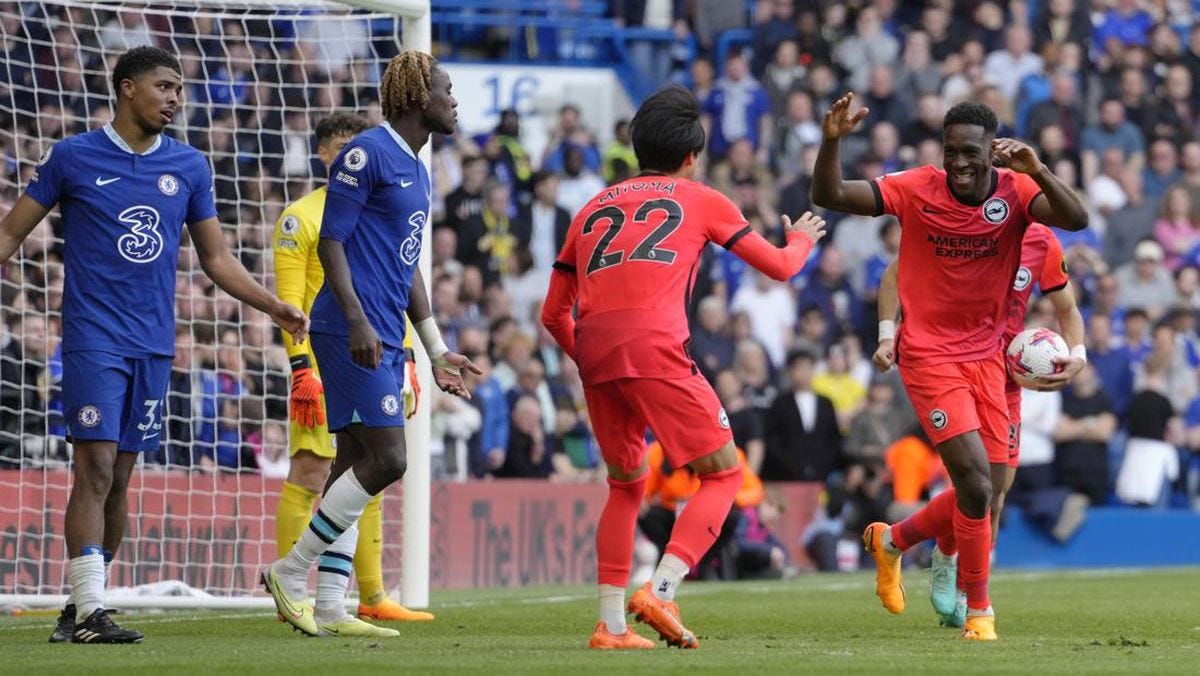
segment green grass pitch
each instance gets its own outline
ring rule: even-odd
[[[787,582],[722,584],[686,582],[679,598],[686,622],[700,636],[701,649],[687,652],[664,648],[638,653],[600,653],[584,649],[596,612],[591,588],[576,587],[439,592],[434,595],[435,623],[398,626],[403,636],[386,640],[311,639],[298,636],[267,613],[201,612],[123,614],[119,620],[146,633],[146,642],[135,646],[48,645],[53,617],[0,618],[0,672],[30,674],[79,672],[132,674],[251,673],[313,674],[389,672],[418,673],[474,672],[499,674],[637,672],[661,674],[700,671],[727,673],[992,673],[1200,673],[1200,568],[1154,571],[1107,571],[1003,572],[993,576],[992,595],[998,609],[999,643],[985,644],[961,641],[956,631],[937,627],[927,599],[928,575],[923,571],[907,571],[908,609],[902,616],[889,616],[874,596],[870,574],[810,576]]]

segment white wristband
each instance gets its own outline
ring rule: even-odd
[[[1087,358],[1086,347],[1082,344],[1076,346],[1071,349],[1070,354],[1071,358],[1075,358],[1083,360],[1086,364]]]
[[[894,340],[896,333],[896,325],[894,320],[887,319],[889,320],[880,320],[878,327],[878,341],[889,340]]]
[[[448,346],[444,343],[435,319],[431,316],[415,324],[414,328],[424,347],[431,358],[435,358],[443,354],[449,350]]]

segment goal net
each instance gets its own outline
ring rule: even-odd
[[[178,54],[184,73],[184,102],[168,132],[205,152],[214,170],[216,200],[228,244],[260,283],[274,289],[270,244],[273,225],[283,207],[323,182],[325,173],[315,156],[314,125],[323,114],[355,110],[380,123],[377,83],[389,59],[404,47],[429,51],[428,0],[311,1],[85,2],[0,2],[0,41],[6,60],[0,71],[0,142],[5,158],[0,183],[0,215],[7,212],[26,185],[40,157],[59,139],[101,126],[112,118],[110,74],[117,55],[131,47],[150,43]],[[177,342],[161,450],[140,459],[129,489],[130,515],[126,536],[112,568],[109,595],[138,594],[143,605],[231,605],[264,603],[255,583],[258,569],[275,558],[274,516],[280,483],[287,470],[287,359],[269,319],[212,287],[185,238],[177,279]],[[62,230],[55,209],[0,273],[0,603],[38,605],[58,602],[67,589],[63,516],[70,487],[72,448],[66,443],[61,397]],[[428,604],[428,467],[415,458],[403,488],[396,486],[385,496],[385,579],[393,586],[405,577],[404,601],[418,607]],[[427,434],[427,413],[408,433]]]

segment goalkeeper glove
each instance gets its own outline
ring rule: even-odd
[[[405,412],[406,419],[412,418],[416,413],[418,409],[421,389],[415,365],[415,356],[411,348],[406,349],[405,375],[403,389]]]
[[[291,359],[292,373],[291,396],[291,419],[303,427],[310,428],[325,424],[325,417],[322,398],[324,391],[322,383],[318,380],[312,369],[310,359],[306,354]]]

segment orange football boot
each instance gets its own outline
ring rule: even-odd
[[[357,616],[362,619],[371,619],[379,621],[405,621],[409,622],[430,621],[434,620],[435,616],[428,612],[411,610],[385,596],[382,601],[372,604],[366,604],[360,603],[357,608]]]
[[[904,612],[906,593],[903,583],[901,571],[901,555],[891,555],[883,545],[882,537],[889,525],[880,521],[868,525],[863,534],[863,541],[866,551],[873,556],[876,566],[876,594],[890,613],[897,614]]]
[[[647,582],[633,595],[628,604],[627,609],[637,620],[645,623],[655,630],[669,645],[687,649],[698,649],[698,642],[694,634],[682,624],[678,607],[675,602],[658,599],[652,592],[650,582]]]
[[[967,616],[961,638],[969,640],[994,641],[999,639],[995,629],[995,615],[977,615],[975,616]]]
[[[623,634],[612,634],[603,621],[598,621],[588,644],[589,649],[610,650],[639,650],[652,649],[656,646],[653,641],[639,635],[631,628],[627,628]]]

